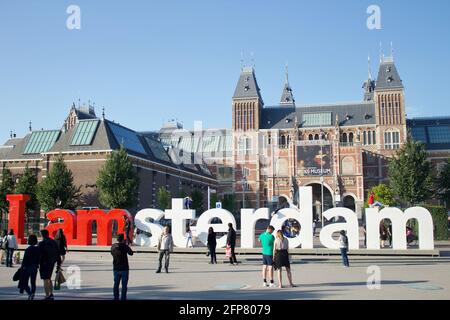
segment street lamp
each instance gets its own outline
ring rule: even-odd
[[[324,219],[323,215],[324,209],[324,185],[323,166],[323,142],[324,132],[322,131],[320,131],[320,137],[319,135],[320,141],[320,166],[321,180],[320,178],[321,184],[321,221],[322,229],[324,226]]]

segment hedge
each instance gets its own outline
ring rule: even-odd
[[[448,240],[449,238],[448,219],[448,213],[446,208],[441,206],[432,206],[429,205],[424,207],[431,213],[433,219],[434,225],[434,234],[435,240]]]

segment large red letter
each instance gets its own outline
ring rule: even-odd
[[[25,210],[26,206],[26,202],[30,200],[30,195],[16,194],[18,195],[7,195],[6,198],[10,203],[8,228],[13,230],[16,236],[18,244],[26,244],[27,240],[24,235]]]
[[[52,222],[45,228],[48,230],[51,237],[54,238],[58,229],[63,229],[68,245],[72,245],[75,244],[74,238],[76,235],[76,216],[72,211],[68,210],[57,209],[52,211],[47,214],[47,219]],[[58,222],[57,219],[63,219],[63,222]]]
[[[113,222],[116,221],[118,226],[118,233],[122,233],[124,229],[125,223],[124,218],[125,216],[132,221],[132,216],[126,210],[118,209],[114,209],[108,212],[108,213],[100,209],[95,209],[90,211],[81,210],[77,212],[77,222],[78,226],[77,235],[77,244],[82,245],[92,245],[92,225],[93,221],[97,221],[97,246],[110,246],[112,243],[112,230]]]

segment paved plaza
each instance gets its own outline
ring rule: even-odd
[[[209,258],[202,254],[172,254],[170,273],[155,274],[157,259],[156,253],[136,253],[130,260],[130,275],[128,299],[186,299],[197,300],[220,299],[241,299],[245,300],[260,299],[365,299],[373,300],[388,299],[450,299],[450,257],[444,253],[441,257],[368,257],[360,256],[350,257],[351,268],[343,268],[339,256],[292,256],[292,269],[295,288],[263,288],[261,277],[261,264],[259,255],[237,256],[241,263],[237,266],[231,266],[225,262],[225,255],[218,255],[218,265],[208,265]],[[86,299],[107,300],[112,298],[112,256],[106,252],[69,252],[64,267],[66,271],[69,265],[77,265],[81,271],[81,289],[69,289],[64,285],[55,294],[55,299]],[[19,295],[16,282],[12,282],[12,277],[17,268],[5,268],[3,265],[0,269],[0,299],[12,299],[27,300],[26,296]],[[373,274],[373,270],[380,270],[381,288],[370,290],[367,285],[368,278]],[[43,299],[42,281],[38,280],[36,299]],[[285,272],[282,279],[287,280]]]

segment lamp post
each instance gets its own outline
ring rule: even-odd
[[[320,166],[321,180],[320,178],[321,184],[321,221],[322,229],[324,226],[324,219],[323,215],[324,209],[324,185],[323,166],[323,135],[324,135],[323,131],[320,131]]]

